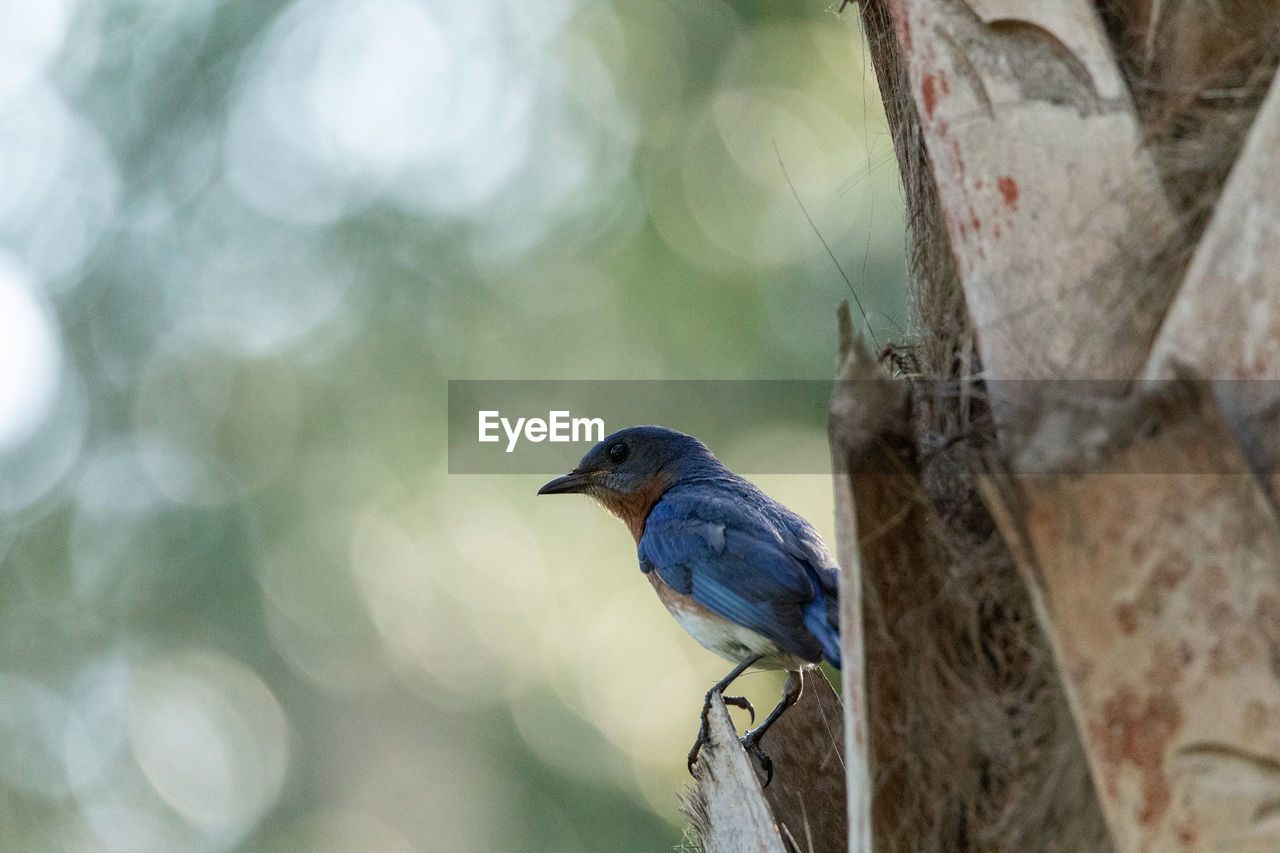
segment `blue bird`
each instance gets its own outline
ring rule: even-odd
[[[627,525],[637,542],[640,567],[669,613],[702,645],[736,664],[733,670],[707,692],[700,731],[688,758],[690,772],[707,737],[708,702],[750,667],[788,670],[782,699],[760,726],[744,735],[742,745],[757,757],[766,772],[766,786],[772,777],[772,763],[759,745],[764,734],[801,695],[800,669],[826,660],[838,669],[841,663],[838,620],[837,563],[814,528],[807,521],[726,468],[698,439],[664,427],[641,426],[618,430],[593,447],[574,470],[543,485],[537,494],[582,493],[595,499]],[[749,710],[754,723],[754,710],[743,697],[725,697],[724,702]]]

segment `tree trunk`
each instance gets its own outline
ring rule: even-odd
[[[1210,4],[1068,0],[868,0],[860,9],[897,151],[910,225],[916,309],[911,339],[877,370],[844,326],[842,380],[833,394],[831,431],[842,539],[845,659],[866,662],[865,680],[846,674],[847,721],[850,791],[870,790],[870,804],[850,807],[851,849],[1272,850],[1280,848],[1280,484],[1280,97],[1271,84],[1280,45],[1280,12],[1262,0]]]

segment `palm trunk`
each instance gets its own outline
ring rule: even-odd
[[[893,359],[913,376],[908,425],[850,423],[844,412],[874,409],[869,383],[846,383],[833,400],[833,443],[854,497],[843,526],[861,536],[861,576],[843,578],[849,591],[862,590],[861,629],[845,632],[846,654],[865,649],[870,811],[875,849],[1246,849],[1277,849],[1280,834],[1280,532],[1275,503],[1280,415],[1280,116],[1280,95],[1269,88],[1278,49],[1277,13],[1269,2],[1222,3],[1211,15],[1200,4],[898,0],[863,4],[862,17],[886,103],[906,193],[918,305],[914,340]],[[915,445],[892,476],[868,469],[865,452],[905,441]],[[846,378],[866,378],[865,359],[846,359]]]

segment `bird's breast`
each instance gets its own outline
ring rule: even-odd
[[[783,652],[770,640],[757,632],[722,617],[686,595],[679,593],[663,581],[656,571],[649,571],[647,575],[661,602],[686,632],[702,646],[735,663],[758,654],[766,656],[754,666],[761,669],[797,669],[805,663],[792,655]]]

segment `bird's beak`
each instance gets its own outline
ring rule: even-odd
[[[549,481],[540,488],[536,494],[540,495],[574,493],[581,493],[586,491],[590,484],[593,473],[575,470]]]

